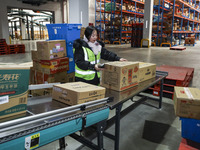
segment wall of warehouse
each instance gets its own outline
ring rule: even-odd
[[[69,0],[69,23],[78,23],[82,24],[83,28],[84,27],[88,26],[89,20],[89,16],[88,12],[90,11],[88,11],[89,5],[88,0]]]
[[[0,38],[2,38],[6,39],[7,43],[9,43],[9,32],[8,25],[7,12],[7,8],[10,7],[17,8],[21,8],[35,10],[41,10],[50,11],[54,11],[55,15],[55,23],[62,23],[62,7],[61,3],[55,2],[48,2],[47,4],[43,4],[39,6],[34,6],[29,4],[25,4],[20,1],[16,0],[8,0],[1,2],[0,9]]]

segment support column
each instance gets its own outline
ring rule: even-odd
[[[29,24],[28,15],[26,15],[27,23],[27,28],[28,40],[30,40],[30,35],[29,28]]]
[[[26,29],[25,23],[22,18],[21,20],[20,18],[20,22],[21,30],[20,28],[21,32],[21,35],[22,39],[25,39]]]
[[[9,29],[8,25],[7,10],[7,6],[6,8],[4,2],[2,2],[0,6],[0,16],[1,14],[0,21],[0,39],[6,39],[7,44],[11,43],[10,42],[9,37]]]
[[[33,21],[33,17],[31,17],[31,39],[34,40],[34,28]]]
[[[150,46],[151,46],[152,31],[152,27],[153,13],[153,4],[154,0],[147,0],[145,1],[144,10],[144,18],[143,33],[143,39],[148,39],[149,41],[149,45],[148,44],[148,42],[146,41],[143,42],[143,46],[147,46],[147,47]]]

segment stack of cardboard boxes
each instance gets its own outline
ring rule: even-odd
[[[181,117],[180,119],[182,123],[181,127],[182,137],[193,141],[199,143],[200,143],[200,90],[196,88],[177,87],[175,87],[174,90],[174,104],[175,114],[180,117]]]
[[[37,51],[32,51],[33,68],[31,70],[31,83],[29,84],[40,84],[49,83],[62,82],[60,83],[73,82],[75,79],[75,74],[73,73],[67,73],[67,70],[69,70],[69,58],[67,57],[65,40],[52,40],[50,41],[43,41],[37,42]]]

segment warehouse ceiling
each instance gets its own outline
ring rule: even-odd
[[[60,2],[62,0],[19,0],[17,1],[22,1],[24,3],[38,6],[46,3],[50,1],[56,2]]]

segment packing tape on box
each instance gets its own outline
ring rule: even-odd
[[[184,88],[184,90],[186,94],[188,97],[188,98],[193,99],[194,99],[193,95],[192,94],[188,88]]]

